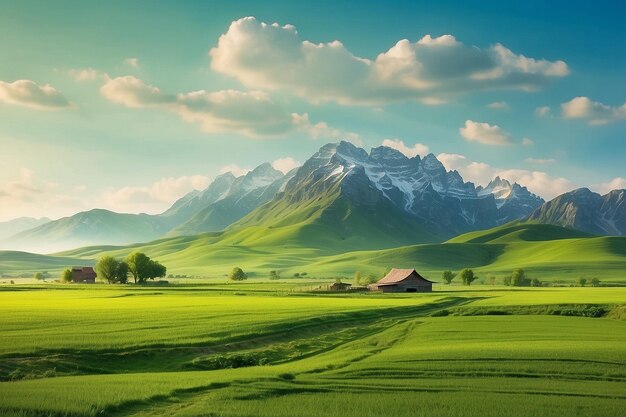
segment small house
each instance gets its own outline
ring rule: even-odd
[[[371,291],[394,292],[432,292],[432,286],[433,282],[423,277],[413,269],[398,269],[394,268],[383,278],[377,282],[369,285],[368,287]]]
[[[95,283],[96,273],[92,267],[72,267],[72,281],[75,283]]]
[[[332,291],[347,291],[351,289],[352,284],[339,282],[336,282],[331,285],[330,284],[329,290]]]

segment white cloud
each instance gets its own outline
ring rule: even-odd
[[[590,188],[602,194],[605,194],[613,190],[618,189],[626,189],[626,178],[616,177],[604,183],[594,185]]]
[[[489,145],[506,145],[511,143],[511,136],[497,125],[491,125],[487,123],[475,122],[471,120],[466,120],[465,126],[459,129],[461,136],[467,140]]]
[[[125,76],[112,79],[108,78],[100,90],[103,96],[113,102],[133,108],[151,108],[169,111],[177,114],[186,121],[198,123],[204,131],[211,133],[226,132],[235,132],[250,137],[274,137],[297,131],[304,132],[314,138],[321,137],[339,138],[345,133],[322,122],[313,125],[306,114],[287,113],[265,93],[261,91],[248,91],[226,90],[214,92],[208,92],[201,90],[188,93],[170,94],[162,92],[159,88],[146,84],[141,80],[133,76]]]
[[[104,76],[104,74],[102,74],[96,70],[92,68],[85,68],[81,69],[72,69],[67,72],[75,81],[92,81]]]
[[[191,176],[171,177],[161,179],[148,186],[127,186],[119,188],[108,188],[94,203],[96,206],[120,212],[130,212],[134,213],[141,212],[152,214],[160,213],[169,207],[172,203],[186,194],[194,190],[201,190],[207,187],[211,180],[209,177],[201,175],[195,175]]]
[[[568,74],[567,65],[562,61],[538,60],[515,54],[500,44],[483,49],[462,44],[451,35],[436,37],[426,36],[414,43],[404,39],[372,59],[356,56],[339,41],[318,44],[302,39],[293,25],[268,24],[260,22],[251,16],[232,22],[227,32],[220,36],[216,47],[210,50],[211,68],[217,72],[234,77],[246,85],[255,88],[289,90],[314,102],[333,101],[343,104],[383,104],[396,101],[419,100],[431,104],[439,104],[460,93],[493,89],[537,90],[554,78],[562,77]]]
[[[487,105],[488,108],[502,110],[506,110],[510,109],[510,107],[508,103],[504,101],[501,101],[497,102],[493,102]]]
[[[530,157],[525,159],[525,162],[532,164],[548,164],[555,163],[557,159],[551,158],[534,158]]]
[[[418,143],[417,143],[412,146],[407,146],[402,140],[398,139],[385,139],[382,141],[382,145],[395,149],[399,151],[405,155],[410,158],[414,157],[417,155],[424,156],[428,154],[429,150],[428,146]]]
[[[561,105],[562,117],[570,119],[585,119],[591,125],[601,125],[626,118],[626,103],[619,107],[612,107],[599,102],[592,101],[587,97],[577,97]]]
[[[470,181],[484,186],[497,176],[504,178],[512,182],[516,182],[526,187],[532,192],[539,195],[545,199],[550,199],[555,197],[574,188],[573,184],[567,179],[560,177],[555,178],[545,172],[517,169],[504,169],[492,166],[483,162],[477,162],[468,160],[464,155],[443,153],[436,156],[448,170],[457,170],[466,181]]]
[[[224,166],[220,169],[218,173],[220,174],[224,174],[229,172],[233,174],[235,177],[239,177],[245,175],[253,169],[249,168],[246,167],[244,169],[236,164],[231,164]]]
[[[530,146],[534,145],[534,141],[531,139],[527,137],[524,137],[522,140],[522,145],[526,146]]]
[[[66,97],[59,91],[53,87],[47,84],[42,86],[30,80],[18,80],[11,83],[0,81],[0,102],[43,110],[56,110],[73,107]]]
[[[544,117],[548,116],[551,112],[551,111],[550,107],[546,106],[540,106],[542,107],[537,107],[535,110],[535,115],[538,117]]]
[[[51,217],[65,215],[85,208],[84,202],[81,197],[81,188],[75,188],[71,193],[63,192],[57,183],[39,179],[34,171],[24,167],[19,170],[19,176],[15,179],[0,183],[0,218],[0,222],[23,216],[40,217],[44,216]]]
[[[298,129],[306,133],[314,139],[324,138],[332,140],[346,140],[358,146],[363,146],[363,142],[359,135],[354,132],[344,131],[330,126],[325,122],[312,123],[309,118],[308,113],[304,113],[301,115],[293,113],[292,116],[292,120]]]
[[[139,68],[140,64],[138,58],[128,58],[124,60],[124,64],[134,68]]]
[[[293,169],[300,166],[301,164],[300,162],[291,157],[286,157],[284,158],[279,158],[272,162],[272,166],[273,168],[286,174]]]

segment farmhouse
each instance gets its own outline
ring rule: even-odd
[[[75,283],[95,283],[96,273],[92,267],[72,267],[72,281]]]
[[[336,282],[331,285],[330,284],[329,290],[332,291],[348,291],[352,285],[353,284],[338,282]]]
[[[398,269],[394,268],[383,278],[377,282],[369,285],[368,288],[373,291],[392,292],[432,292],[432,282],[423,277],[413,269]]]

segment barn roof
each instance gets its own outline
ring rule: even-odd
[[[393,268],[387,275],[376,283],[378,285],[392,285],[402,281],[408,277],[412,274],[415,273],[418,277],[427,282],[433,282],[423,277],[413,269],[399,269]]]

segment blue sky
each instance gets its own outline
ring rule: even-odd
[[[128,212],[158,212],[190,189],[205,186],[222,171],[232,169],[240,173],[268,160],[283,170],[303,161],[324,143],[346,138],[368,149],[384,142],[411,154],[433,152],[450,169],[458,169],[465,178],[482,184],[499,174],[521,183],[546,198],[582,185],[600,191],[626,186],[624,129],[626,125],[626,30],[623,25],[624,7],[618,1],[600,1],[573,6],[571,2],[423,2],[320,2],[115,2],[0,2],[0,165],[0,221],[22,215],[58,217],[98,206]]]

